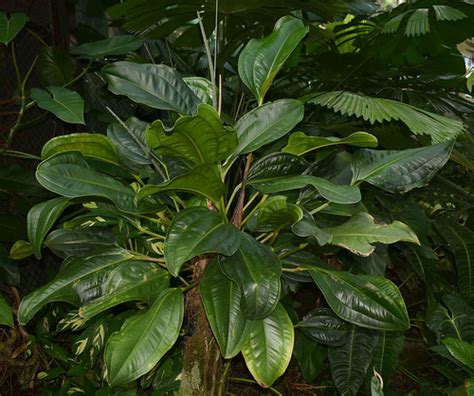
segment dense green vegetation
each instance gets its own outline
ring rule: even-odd
[[[179,395],[273,394],[472,395],[474,391],[474,220],[472,125],[472,71],[466,66],[474,24],[473,1],[411,1],[383,13],[371,1],[171,1],[127,0],[103,2],[97,18],[123,30],[117,35],[102,38],[96,30],[78,29],[79,45],[68,54],[46,47],[25,76],[18,74],[19,114],[3,144],[1,155],[35,161],[35,178],[18,184],[18,167],[3,170],[0,188],[19,195],[26,220],[26,238],[16,241],[2,263],[3,284],[15,286],[15,260],[58,257],[63,262],[47,283],[10,304],[0,299],[0,323],[10,327],[2,345],[2,366],[13,360],[21,368],[17,386],[33,388],[46,395],[78,394],[117,395],[127,394]],[[55,137],[44,145],[40,157],[10,149],[30,108],[35,106],[69,124],[79,124],[81,132]],[[15,38],[27,21],[26,16],[0,14],[0,42],[15,54]],[[45,86],[26,89],[30,72],[40,73]]]

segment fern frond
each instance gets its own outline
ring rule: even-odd
[[[415,10],[409,18],[405,30],[405,35],[409,37],[421,36],[430,32],[429,15],[429,9],[425,8],[421,8],[416,10]]]
[[[440,143],[447,140],[453,139],[464,131],[464,125],[462,122],[432,113],[398,101],[382,98],[376,98],[345,91],[328,92],[318,93],[305,98],[307,102],[319,105],[333,110],[342,114],[362,118],[372,124],[379,123],[386,121],[402,121],[415,135],[429,135],[433,143]]]

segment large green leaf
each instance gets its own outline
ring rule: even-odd
[[[129,252],[120,248],[113,248],[101,254],[82,259],[83,258],[75,258],[66,262],[56,276],[55,279],[24,297],[19,307],[18,317],[21,324],[25,324],[46,304],[51,302],[60,301],[68,302],[75,305],[82,305],[96,298],[100,297],[108,278],[114,269],[120,264],[126,262],[130,265],[134,264],[134,256]]]
[[[184,298],[182,292],[178,289],[167,289],[160,294],[154,303],[146,312],[137,314],[126,320],[120,331],[112,334],[108,340],[105,348],[104,357],[107,370],[107,381],[111,386],[124,385],[149,372],[159,361],[163,356],[174,344],[178,338],[182,323],[184,312]]]
[[[337,346],[343,344],[347,341],[348,329],[347,323],[335,316],[331,310],[327,308],[318,308],[311,311],[304,316],[298,326],[306,336],[313,340],[322,344]]]
[[[305,238],[309,237],[311,242],[316,241],[318,245],[323,246],[331,242],[332,236],[319,227],[316,223],[313,217],[309,212],[305,212],[302,219],[296,223],[292,225],[292,230],[295,235]]]
[[[253,237],[245,233],[241,233],[241,245],[234,255],[227,257],[219,257],[219,262],[224,274],[238,285],[241,293],[241,307],[244,315],[249,319],[261,319],[266,317],[271,314],[275,308],[280,298],[280,287],[281,265],[280,261],[274,252],[268,247],[257,242]]]
[[[12,327],[14,326],[14,320],[12,310],[11,308],[6,301],[3,295],[0,292],[0,325],[4,325]]]
[[[41,259],[41,249],[44,238],[50,229],[54,224],[62,213],[70,204],[70,199],[62,197],[59,197],[37,204],[30,209],[27,216],[27,231],[29,240],[32,246],[33,251],[37,259]]]
[[[341,395],[350,396],[355,396],[358,392],[366,376],[367,370],[372,359],[372,354],[377,341],[377,333],[360,328],[356,326],[352,326],[349,332],[348,342],[340,346],[329,348],[329,360],[332,377],[338,391]]]
[[[311,340],[301,331],[296,328],[295,331],[295,340],[293,354],[299,365],[304,378],[308,383],[314,383],[323,370],[323,363],[327,356],[327,347]]]
[[[139,37],[131,35],[120,35],[111,37],[101,40],[87,43],[80,45],[72,50],[71,53],[86,58],[92,58],[92,59],[115,55],[124,55],[141,47],[144,41]]]
[[[77,152],[59,153],[39,164],[36,174],[38,182],[47,189],[60,195],[71,198],[91,196],[100,197],[111,200],[120,209],[126,211],[137,211],[137,206],[134,201],[135,197],[135,193],[133,189],[124,185],[115,179],[95,171],[85,160],[83,156]]]
[[[390,192],[395,192],[404,193],[414,188],[421,187],[427,184],[440,168],[441,169],[448,160],[453,147],[453,141],[446,141],[448,142],[426,147],[396,151],[363,149],[358,151],[353,157],[351,166],[353,174],[352,183],[364,181]]]
[[[57,86],[61,86],[67,84],[74,78],[75,66],[74,62],[70,55],[60,48],[44,47],[39,54],[38,61],[35,69],[41,82],[46,86],[52,85]]]
[[[169,286],[169,273],[154,263],[136,261],[132,263],[125,262],[118,265],[109,275],[103,291],[100,297],[93,300],[79,309],[79,315],[85,319],[89,319],[98,314],[112,307],[128,301],[143,301],[151,305],[155,300],[159,293]]]
[[[435,223],[437,230],[452,252],[454,256],[457,275],[457,282],[458,288],[462,296],[470,303],[474,303],[474,232],[468,228],[461,225],[454,221],[446,219],[437,219]]]
[[[188,86],[193,92],[201,101],[203,103],[210,105],[212,105],[213,90],[211,81],[205,78],[201,77],[184,77],[183,79]]]
[[[50,86],[46,90],[35,88],[31,89],[31,97],[37,104],[41,108],[50,112],[63,121],[76,124],[85,124],[84,119],[84,101],[80,95],[76,92],[63,87],[55,86]]]
[[[388,332],[384,331],[379,333],[378,341],[375,348],[371,365],[382,377],[387,384],[395,371],[398,364],[400,354],[404,345],[405,337],[403,333],[395,332]]]
[[[293,325],[284,307],[279,303],[275,309],[269,316],[262,320],[257,320],[250,322],[248,337],[242,349],[242,353],[248,368],[252,375],[259,384],[264,387],[270,387],[286,370],[290,361],[294,345],[294,332]]]
[[[429,135],[434,143],[440,143],[454,138],[463,132],[464,128],[462,122],[420,109],[398,101],[382,98],[376,98],[343,91],[328,92],[318,93],[307,99],[309,103],[314,103],[332,109],[336,112],[346,115],[361,117],[372,124],[376,122],[391,121],[395,121],[399,120],[406,124],[409,129],[414,133],[418,135]]]
[[[296,132],[290,135],[287,146],[282,150],[285,152],[297,155],[302,155],[316,149],[336,145],[350,145],[360,147],[375,147],[378,145],[378,141],[376,137],[366,132],[355,132],[344,138],[315,136],[308,136],[302,132]]]
[[[284,176],[292,176],[301,174],[308,168],[309,163],[302,158],[294,155],[283,153],[272,153],[256,161],[251,167],[248,178],[250,180],[266,179]]]
[[[53,156],[54,154],[75,151],[80,152],[83,156],[95,158],[117,164],[118,160],[117,152],[114,145],[111,142],[106,136],[100,134],[88,133],[75,133],[56,137],[49,140],[42,148],[41,156],[43,160]]]
[[[247,338],[249,324],[250,322],[244,317],[240,308],[241,295],[239,289],[235,283],[227,278],[223,273],[217,261],[213,260],[207,266],[200,281],[199,290],[209,323],[220,348],[222,354],[225,359],[230,359],[237,355],[241,350],[243,345]]]
[[[287,196],[273,196],[268,199],[260,208],[258,212],[257,218],[256,231],[263,232],[278,231],[284,227],[288,226],[302,219],[303,215],[303,210],[297,205],[287,202]]]
[[[335,313],[343,319],[359,326],[380,330],[405,330],[409,328],[409,319],[405,304],[398,288],[389,280],[381,276],[361,275],[356,275],[346,272],[328,270],[318,267],[308,267],[307,269],[324,296],[328,304]]]
[[[148,185],[142,188],[138,193],[138,199],[142,199],[150,195],[168,191],[181,191],[201,195],[208,198],[214,202],[218,202],[224,193],[225,191],[225,186],[221,180],[221,176],[216,166],[210,164],[206,164],[194,168],[193,170],[186,174],[178,176],[171,180],[159,185]]]
[[[441,341],[447,348],[450,354],[457,360],[471,369],[474,370],[474,345],[468,343],[462,340],[454,338],[446,338]]]
[[[256,97],[260,106],[263,103],[264,97],[278,72],[309,30],[300,19],[290,16],[285,16],[278,20],[272,33],[268,36],[262,39],[254,39],[250,40],[239,56],[238,65],[238,71],[241,78],[245,84]]]
[[[214,163],[226,159],[233,151],[237,145],[237,137],[236,132],[232,128],[223,126],[219,115],[212,106],[205,104],[199,104],[197,115],[189,116],[183,116],[179,118],[171,129],[166,128],[160,119],[154,122],[148,127],[146,134],[147,145],[158,155],[172,157],[177,157],[198,164]]]
[[[378,242],[386,244],[390,244],[402,241],[419,244],[416,234],[405,224],[398,221],[395,221],[390,224],[377,224],[371,215],[362,212],[355,215],[349,220],[341,225],[322,230],[331,236],[331,244],[342,247],[360,256],[368,256],[374,252],[375,248],[373,244]]]
[[[229,223],[225,223],[221,215],[204,207],[195,207],[183,210],[176,215],[168,230],[164,246],[164,255],[167,267],[169,271],[173,276],[177,276],[182,265],[187,261],[202,254],[209,253],[217,253],[229,256],[234,254],[240,245],[240,234],[239,230]]]
[[[125,62],[118,62],[107,65],[102,69],[102,74],[108,84],[109,91],[117,95],[124,95],[133,101],[139,103],[158,109],[175,111],[184,114],[194,114],[200,101],[185,83],[179,75],[171,68],[165,65],[149,64],[139,64],[123,61]]]
[[[234,155],[238,155],[252,152],[263,146],[280,138],[289,132],[303,119],[304,111],[304,106],[300,101],[292,99],[284,99],[268,103],[249,112],[244,115],[238,120],[234,126],[237,132],[239,143],[235,151]]]
[[[0,11],[0,43],[7,44],[14,39],[17,34],[22,30],[26,23],[29,19],[28,16],[22,13],[15,13],[11,14],[9,19],[4,12]]]

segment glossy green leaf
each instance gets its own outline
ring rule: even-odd
[[[457,360],[471,369],[474,370],[474,345],[468,343],[462,340],[454,338],[446,338],[441,341],[447,348],[450,354]]]
[[[303,210],[297,205],[287,202],[287,196],[273,196],[268,199],[260,208],[258,212],[256,230],[262,232],[278,231],[285,227],[290,225],[302,219],[303,215]]]
[[[150,305],[154,302],[157,297],[165,288],[169,287],[169,273],[154,263],[137,261],[132,263],[126,262],[119,264],[109,275],[103,291],[101,297],[83,306],[79,310],[79,315],[86,320],[110,308],[128,301],[143,301]]]
[[[195,207],[180,211],[175,217],[168,230],[164,246],[164,255],[167,267],[169,271],[173,276],[177,276],[182,265],[187,261],[202,254],[209,253],[217,253],[229,256],[234,254],[240,245],[240,234],[239,230],[229,223],[225,223],[221,215],[204,207]]]
[[[52,85],[57,86],[61,86],[70,82],[74,77],[75,65],[71,56],[59,48],[45,47],[40,52],[37,64],[35,69],[37,74],[43,85],[48,86]]]
[[[59,197],[37,204],[30,209],[27,216],[27,227],[28,237],[35,255],[37,259],[41,259],[41,249],[44,238],[48,232],[58,219],[62,213],[70,204],[70,199],[62,197]]]
[[[276,23],[273,32],[268,36],[262,39],[254,39],[250,40],[239,56],[238,65],[238,71],[241,78],[244,83],[256,97],[260,106],[263,103],[264,97],[275,77],[286,61],[310,29],[304,25],[301,20],[291,16],[286,16],[279,19]]]
[[[403,333],[395,332],[388,332],[384,331],[379,333],[379,337],[373,354],[373,358],[371,365],[382,377],[386,384],[388,383],[392,375],[394,374],[398,364],[400,355],[404,345],[405,337]]]
[[[60,86],[50,86],[46,90],[35,88],[31,89],[31,97],[37,104],[41,108],[50,112],[63,121],[76,124],[85,124],[84,119],[84,101],[80,95],[76,92]]]
[[[222,181],[217,167],[210,164],[206,164],[194,168],[193,170],[186,174],[178,176],[171,180],[158,185],[148,185],[142,188],[138,193],[138,199],[142,199],[150,195],[168,191],[181,191],[204,196],[217,203],[224,193],[225,191],[225,186]]]
[[[378,145],[378,141],[376,137],[366,132],[355,132],[344,138],[315,136],[309,136],[301,132],[296,132],[291,134],[287,145],[283,150],[285,152],[297,155],[302,155],[316,149],[336,145],[348,145],[360,147],[375,147]]]
[[[200,101],[177,73],[171,68],[165,65],[149,64],[140,64],[124,61],[106,65],[102,70],[102,75],[107,82],[109,90],[116,95],[124,95],[135,102],[143,104],[156,109],[169,110],[184,114],[194,114]]]
[[[270,387],[286,370],[290,361],[294,345],[294,332],[293,325],[284,307],[279,303],[275,309],[269,316],[264,319],[250,322],[248,337],[242,349],[242,353],[247,366],[252,375],[259,384],[264,387]]]
[[[11,248],[10,251],[9,256],[8,258],[12,260],[21,260],[34,254],[33,249],[33,248],[30,242],[22,240],[17,240]]]
[[[137,206],[134,201],[135,197],[135,193],[133,189],[124,185],[115,179],[95,171],[85,160],[83,156],[77,152],[69,152],[67,153],[61,153],[49,158],[38,165],[36,176],[39,183],[45,188],[60,195],[71,198],[85,197],[90,196],[101,197],[112,201],[120,209],[126,211],[137,211]]]
[[[250,180],[266,179],[284,176],[292,176],[301,174],[308,168],[309,163],[302,158],[294,155],[283,153],[272,153],[256,161],[251,167],[248,178]]]
[[[142,38],[132,35],[120,35],[111,37],[101,40],[87,43],[80,45],[72,50],[71,53],[78,55],[84,58],[93,58],[91,59],[101,58],[107,56],[123,55],[136,50],[142,46],[143,42]]]
[[[248,234],[242,232],[241,237],[241,245],[234,255],[227,257],[219,257],[218,260],[224,274],[238,285],[241,295],[241,306],[243,314],[249,319],[263,319],[272,313],[278,303],[280,296],[280,287],[281,265],[280,261],[274,252],[267,246],[261,244]]]
[[[14,320],[12,310],[2,294],[0,294],[0,325],[4,325],[12,327],[14,326]]]
[[[217,261],[213,260],[207,266],[200,281],[199,290],[209,323],[220,348],[222,354],[225,359],[230,359],[236,356],[241,350],[243,345],[247,338],[250,321],[244,317],[240,308],[241,293],[236,284],[224,275]]]
[[[354,154],[351,167],[353,172],[352,183],[364,181],[390,192],[395,192],[404,193],[416,188],[426,185],[431,179],[445,164],[448,160],[453,147],[453,141],[449,141],[436,145],[413,149],[409,149],[398,151],[376,150],[363,149]]]
[[[210,105],[212,105],[213,101],[212,99],[213,95],[212,83],[208,79],[201,77],[184,77],[183,79],[186,84],[200,100],[203,103]]]
[[[371,396],[384,396],[383,387],[383,381],[379,373],[374,370],[374,373],[371,379],[370,384],[371,392]]]
[[[347,323],[335,316],[331,310],[327,308],[317,308],[306,314],[298,325],[306,336],[313,340],[322,344],[337,346],[343,344],[347,341],[348,331]]]
[[[419,244],[417,236],[406,224],[396,221],[389,224],[377,224],[372,216],[366,213],[358,213],[341,225],[322,230],[331,236],[330,244],[336,245],[348,250],[355,254],[362,256],[368,256],[374,252],[375,248],[374,243],[381,242],[379,243],[390,244],[401,241]]]
[[[299,365],[304,378],[309,383],[314,383],[323,370],[323,365],[324,361],[327,357],[327,347],[320,344],[309,339],[303,332],[296,328],[295,331],[295,340],[293,354]]]
[[[22,13],[12,13],[9,18],[4,12],[0,11],[0,43],[9,44],[15,37],[23,28],[28,20],[29,20],[28,16]]]
[[[292,130],[303,118],[304,112],[304,106],[300,101],[292,99],[283,99],[277,101],[268,103],[252,110],[241,117],[234,126],[237,132],[239,144],[235,150],[235,156],[252,152],[267,144],[268,144],[282,137]]]
[[[318,245],[323,246],[331,242],[332,236],[319,227],[316,223],[313,217],[309,212],[305,212],[302,219],[294,224],[293,223],[292,230],[294,234],[300,237],[306,238],[310,237],[310,241],[316,241]]]
[[[74,151],[80,152],[83,156],[95,158],[117,164],[118,160],[117,152],[114,146],[106,136],[100,134],[86,133],[74,133],[55,137],[51,139],[43,146],[41,154],[42,159],[44,160],[56,154]]]
[[[124,385],[149,372],[175,343],[179,335],[184,315],[184,298],[182,292],[178,289],[168,289],[162,292],[150,308],[145,312],[137,314],[126,320],[120,331],[112,334],[107,342],[104,354],[104,358],[107,370],[107,381],[111,386]]]
[[[212,106],[205,104],[199,104],[197,115],[189,116],[183,116],[179,118],[171,129],[166,128],[160,120],[155,121],[147,128],[146,135],[147,145],[159,156],[177,157],[191,162],[195,164],[201,164],[214,163],[225,159],[231,154],[237,145],[237,137],[236,132],[232,128],[223,126],[219,115]]]
[[[111,273],[119,264],[126,262],[132,266],[134,257],[130,252],[120,248],[113,248],[98,255],[85,258],[75,258],[67,261],[53,280],[24,297],[19,307],[18,315],[20,324],[25,324],[46,304],[51,302],[60,301],[67,302],[76,305],[82,305],[100,296],[103,291],[103,287]]]
[[[346,272],[328,270],[318,267],[308,267],[307,269],[324,296],[328,304],[335,313],[343,319],[359,326],[379,330],[404,330],[409,328],[409,319],[405,304],[398,288],[389,280],[383,277],[367,275],[356,275]]]
[[[331,374],[339,394],[350,396],[355,396],[363,383],[370,363],[372,359],[372,354],[377,341],[377,333],[355,326],[351,326],[349,332],[348,341],[343,345],[329,348],[329,359]]]

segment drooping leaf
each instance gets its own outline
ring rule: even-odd
[[[365,378],[372,356],[373,351],[377,341],[377,333],[352,325],[349,331],[348,341],[343,345],[329,348],[329,360],[332,378],[340,395],[355,396],[358,392]]]
[[[44,85],[48,86],[52,85],[57,86],[61,86],[67,84],[73,79],[75,70],[75,65],[70,55],[58,48],[49,47],[45,47],[41,50],[36,67],[36,72],[39,78]]]
[[[50,112],[63,121],[75,124],[85,124],[84,119],[84,101],[80,95],[76,92],[60,86],[50,86],[46,90],[35,88],[31,89],[31,97],[37,104],[41,108]]]
[[[344,91],[333,91],[312,95],[308,102],[323,106],[345,115],[360,117],[372,124],[376,122],[391,121],[395,121],[399,120],[407,125],[412,132],[418,135],[429,135],[434,143],[441,143],[454,138],[463,132],[464,126],[461,122],[426,111],[401,102],[395,101],[390,99],[370,97]]]
[[[220,348],[222,354],[225,359],[230,359],[237,355],[241,350],[243,345],[247,338],[250,321],[244,317],[240,308],[241,293],[237,285],[226,277],[223,273],[217,261],[213,260],[207,266],[200,281],[199,290],[209,323]]]
[[[180,289],[167,289],[161,293],[153,304],[146,312],[137,314],[126,320],[120,331],[116,332],[110,336],[105,347],[104,358],[107,370],[107,381],[111,386],[124,385],[149,372],[175,343],[181,328],[184,312],[184,298]]]
[[[213,98],[213,94],[212,83],[208,79],[201,77],[184,77],[183,80],[193,92],[200,100],[203,103],[210,105],[212,105],[213,101],[212,96]]]
[[[10,307],[2,294],[0,294],[0,325],[4,325],[12,327],[14,326],[14,322],[13,315],[11,307]]]
[[[378,145],[378,141],[376,137],[366,132],[355,132],[344,138],[313,136],[308,136],[302,132],[294,132],[290,137],[287,146],[282,150],[285,152],[297,155],[303,155],[313,150],[325,147],[344,144],[360,147],[375,147]]]
[[[10,252],[8,258],[12,260],[21,260],[34,254],[33,249],[33,248],[30,242],[22,240],[17,240],[13,245],[10,250]]]
[[[331,236],[330,244],[342,247],[357,255],[368,256],[374,252],[375,248],[373,244],[378,242],[386,244],[390,244],[402,241],[419,244],[417,236],[406,224],[396,221],[389,224],[377,224],[372,216],[366,213],[358,213],[349,220],[341,225],[322,230]]]
[[[272,385],[276,379],[282,375],[286,370],[290,361],[294,344],[294,332],[293,325],[284,307],[279,303],[275,309],[269,316],[264,319],[250,322],[248,337],[242,349],[242,353],[247,366],[252,375],[259,384],[264,387],[268,387]]]
[[[463,11],[462,13],[462,11],[452,7],[444,5],[433,5],[433,8],[435,12],[436,18],[439,21],[452,21],[461,20],[468,17],[467,16]]]
[[[221,215],[204,207],[195,207],[183,210],[177,214],[169,228],[164,247],[164,255],[167,267],[169,271],[173,276],[177,276],[182,265],[187,261],[202,254],[209,253],[217,253],[229,256],[234,254],[240,245],[240,231],[231,224],[224,222]]]
[[[262,319],[271,314],[275,308],[280,298],[280,288],[281,264],[275,253],[268,247],[259,243],[251,236],[245,233],[241,233],[241,244],[238,250],[231,256],[218,258],[222,270],[226,276],[237,284],[240,290],[241,296],[241,308],[245,316],[249,319]]]
[[[247,113],[238,120],[234,126],[237,132],[238,140],[238,145],[234,153],[235,156],[252,152],[267,144],[268,144],[280,138],[289,132],[303,119],[304,111],[304,106],[300,101],[292,99],[284,99],[273,102],[270,102]]]
[[[374,368],[382,377],[387,385],[398,364],[400,354],[403,348],[405,338],[403,333],[381,331],[379,334],[378,340],[373,355],[373,359],[370,366]]]
[[[260,208],[258,212],[256,230],[262,232],[278,231],[284,227],[288,226],[302,219],[303,215],[302,209],[297,205],[287,202],[287,196],[273,196],[268,199]]]
[[[337,345],[341,345],[347,341],[348,331],[347,323],[335,316],[331,310],[327,308],[318,308],[311,311],[303,317],[299,325],[304,334],[311,339],[322,344],[337,346]]]
[[[447,348],[450,354],[457,360],[471,369],[474,370],[474,345],[468,343],[462,340],[454,338],[446,338],[441,341]]]
[[[219,115],[212,106],[205,104],[199,104],[197,115],[189,116],[183,116],[179,118],[171,129],[166,128],[160,120],[155,121],[147,128],[146,135],[147,145],[158,155],[172,157],[177,157],[196,164],[201,164],[214,163],[226,159],[233,151],[237,145],[237,137],[236,132],[232,128],[223,126]]]
[[[301,220],[292,225],[292,230],[295,235],[305,238],[310,237],[311,240],[315,240],[319,246],[323,246],[331,242],[332,236],[319,227],[316,223],[313,217],[309,212],[305,212]]]
[[[308,383],[314,383],[322,371],[323,369],[323,363],[327,356],[327,347],[311,340],[301,331],[299,329],[295,329],[295,341],[293,354],[299,365],[304,378]]]
[[[409,149],[398,151],[375,150],[363,149],[354,154],[351,166],[353,174],[352,179],[352,183],[364,181],[390,192],[404,193],[416,188],[426,185],[431,179],[445,164],[448,160],[453,147],[453,142],[449,141],[436,145],[413,149]]]
[[[23,28],[28,20],[29,20],[28,16],[22,13],[12,13],[9,18],[7,16],[4,12],[0,11],[0,43],[9,44]]]
[[[260,39],[254,39],[250,40],[239,56],[238,65],[238,71],[241,78],[244,83],[256,97],[260,106],[263,103],[264,97],[271,85],[275,77],[286,61],[310,29],[304,26],[303,21],[291,16],[285,16],[278,20],[272,33],[267,37]]]
[[[410,16],[407,21],[405,29],[405,35],[408,37],[414,37],[426,34],[430,32],[429,15],[429,9],[425,8],[419,8],[414,11]]]
[[[102,40],[86,43],[74,48],[71,52],[84,58],[89,58],[94,59],[101,58],[106,56],[123,55],[136,50],[142,46],[143,42],[142,38],[132,35],[120,35],[107,38]]]
[[[29,240],[36,258],[41,260],[41,250],[44,238],[54,224],[62,213],[70,204],[70,199],[62,197],[60,197],[37,204],[30,209],[27,216],[27,231]]]
[[[49,140],[42,148],[41,156],[43,160],[47,159],[58,153],[64,153],[74,151],[80,152],[84,157],[90,157],[118,164],[118,159],[115,147],[107,137],[103,135],[95,133],[74,133],[55,137]]]
[[[133,101],[139,103],[144,104],[150,107],[163,110],[170,110],[185,114],[194,114],[200,101],[185,83],[179,75],[171,68],[165,65],[149,64],[140,64],[123,61],[106,65],[102,70],[102,75],[107,82],[109,90],[116,95],[124,95]]]
[[[404,330],[409,328],[409,319],[405,304],[398,288],[389,280],[383,277],[367,275],[356,275],[346,272],[333,271],[317,267],[308,267],[307,269],[324,296],[328,304],[335,313],[343,319],[358,326],[379,330]]]

